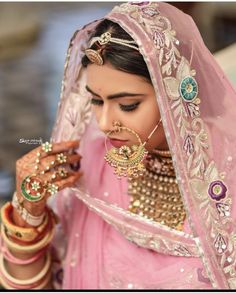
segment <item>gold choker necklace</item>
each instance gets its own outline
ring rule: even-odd
[[[129,179],[129,188],[128,192],[131,197],[129,208],[129,211],[144,217],[168,226],[177,230],[182,230],[186,215],[177,182],[171,156],[170,153],[161,154],[156,152],[148,155],[145,164],[146,169],[142,177],[134,178]]]

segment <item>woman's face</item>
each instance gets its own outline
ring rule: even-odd
[[[94,64],[89,64],[87,68],[87,89],[91,94],[92,111],[94,111],[99,128],[106,134],[114,129],[113,121],[117,121],[121,123],[121,125],[133,129],[140,137],[143,143],[148,137],[160,120],[160,115],[153,86],[141,77],[136,75],[120,71],[108,64],[101,66]],[[152,150],[153,148],[164,149],[168,149],[168,148],[162,124],[161,122],[158,128],[154,133],[146,145],[147,150]],[[130,146],[137,143],[137,138],[131,133],[123,130],[118,133],[113,133],[108,137],[112,139],[124,140],[124,142],[118,142],[114,140],[110,142],[124,144]]]

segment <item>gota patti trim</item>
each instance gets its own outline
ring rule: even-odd
[[[189,198],[184,199],[185,205],[193,207],[190,213],[195,215],[195,222],[189,216],[189,220],[194,230],[200,231],[200,235],[204,234],[197,242],[204,264],[214,287],[219,288],[236,288],[236,239],[235,223],[231,217],[231,208],[232,202],[229,189],[225,182],[226,178],[224,170],[219,171],[216,166],[216,162],[209,157],[208,153],[209,145],[207,132],[203,121],[200,116],[200,106],[201,100],[199,96],[200,87],[198,84],[197,72],[191,66],[193,55],[193,51],[189,62],[186,57],[181,55],[178,46],[182,43],[177,39],[175,31],[169,19],[161,14],[158,3],[148,2],[136,3],[132,2],[131,4],[124,4],[115,7],[109,16],[110,19],[120,23],[123,27],[121,13],[135,26],[139,26],[144,32],[146,36],[147,32],[153,40],[153,46],[156,48],[159,68],[155,68],[154,71],[160,70],[166,94],[169,99],[169,105],[172,113],[171,122],[173,125],[174,131],[178,131],[178,136],[180,136],[182,145],[179,146],[184,154],[182,160],[187,169],[187,182],[180,178],[186,176],[182,170],[182,175],[178,177],[179,182],[186,186],[185,191],[190,193]],[[151,67],[150,60],[143,55],[150,69]],[[154,87],[156,85],[156,81],[151,72]],[[167,121],[163,119],[165,130],[167,129]],[[196,222],[197,214],[202,216],[198,219],[201,223]],[[176,167],[175,153],[173,154],[174,162]],[[170,134],[166,138],[170,141]],[[164,110],[160,106],[162,114]],[[144,49],[140,47],[141,53]],[[183,188],[181,188],[183,194]]]
[[[82,201],[90,210],[98,214],[104,220],[111,225],[127,239],[141,247],[153,250],[160,253],[168,255],[191,257],[199,257],[198,249],[196,245],[196,239],[191,235],[168,227],[144,218],[114,205],[105,202],[99,199],[91,197],[89,194],[77,188],[71,188],[71,190],[75,192],[76,197]]]

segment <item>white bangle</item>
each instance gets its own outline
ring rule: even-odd
[[[8,280],[13,283],[17,285],[29,285],[35,283],[39,281],[45,276],[49,269],[51,264],[51,255],[49,250],[46,255],[46,261],[44,266],[40,272],[32,278],[24,280],[14,278],[8,273],[5,267],[3,254],[0,255],[0,270],[3,276]]]
[[[47,277],[41,282],[43,283],[41,283],[35,287],[30,288],[30,289],[37,290],[44,289],[44,288],[49,282],[52,276],[52,274],[50,271],[47,275]],[[0,283],[4,289],[14,290],[18,290],[15,288],[10,286],[7,282],[1,275],[0,273]],[[26,289],[21,289],[24,290]]]
[[[44,289],[44,287],[48,284],[51,279],[52,275],[51,271],[49,274],[48,272],[48,275],[43,282],[38,285],[37,287],[34,287],[31,289],[36,290]]]
[[[44,218],[45,214],[45,213],[39,216],[34,216],[32,215],[20,204],[16,194],[16,192],[14,192],[12,202],[12,206],[17,209],[18,212],[24,221],[25,221],[32,226],[36,227],[43,223]]]

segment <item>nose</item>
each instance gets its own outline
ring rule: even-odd
[[[104,103],[102,110],[98,118],[98,122],[99,128],[102,132],[107,133],[113,129],[114,128],[113,126],[114,116],[112,110],[109,106]]]

